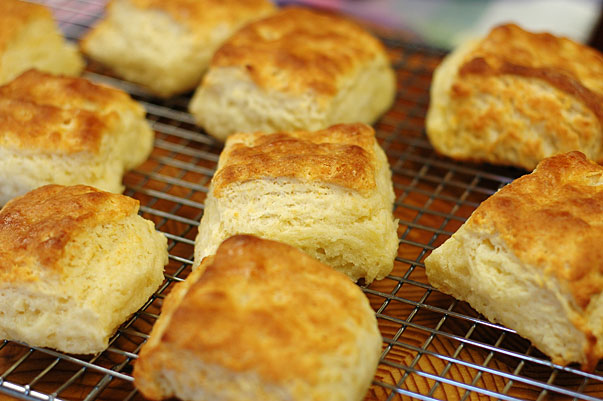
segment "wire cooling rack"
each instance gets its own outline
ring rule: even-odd
[[[596,400],[603,395],[603,378],[600,365],[594,373],[581,372],[576,366],[564,367],[555,365],[512,330],[490,323],[465,304],[435,290],[428,285],[422,263],[425,256],[450,236],[482,201],[523,172],[518,170],[454,162],[435,154],[424,134],[424,120],[432,71],[444,55],[442,51],[384,38],[397,72],[398,90],[395,105],[375,126],[379,141],[389,157],[396,195],[395,214],[400,220],[398,232],[400,245],[393,274],[364,289],[376,313],[384,342],[379,367],[365,401],[407,400],[557,399]],[[106,71],[92,63],[85,77],[122,88],[143,104],[156,134],[155,149],[146,163],[125,177],[126,194],[140,200],[142,216],[154,221],[157,228],[168,236],[170,257],[163,284],[145,306],[120,327],[106,351],[94,356],[67,355],[14,342],[0,340],[0,399],[17,397],[29,400],[143,400],[133,387],[131,372],[139,351],[158,316],[165,294],[190,272],[196,228],[203,211],[203,202],[222,146],[195,126],[186,109],[190,94],[164,101],[152,97],[136,86],[111,77]],[[77,39],[99,15],[103,2],[99,0],[46,0],[69,39]]]

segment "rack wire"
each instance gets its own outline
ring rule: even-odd
[[[556,365],[512,330],[489,322],[464,303],[433,289],[426,280],[423,262],[425,256],[448,238],[483,200],[524,172],[519,170],[455,162],[435,154],[424,133],[424,117],[428,103],[431,74],[444,55],[442,51],[385,37],[385,42],[397,73],[398,87],[395,105],[375,126],[378,139],[387,154],[392,168],[396,199],[394,213],[400,220],[398,232],[400,246],[392,275],[363,289],[376,312],[384,343],[378,370],[365,401],[420,400],[544,400],[548,399],[597,400],[603,395],[603,374],[601,365],[592,373],[581,372],[577,366],[564,367]],[[85,77],[124,89],[145,106],[156,135],[155,147],[149,161],[125,176],[126,194],[141,201],[141,215],[153,221],[169,240],[170,262],[166,269],[164,283],[142,308],[120,327],[106,351],[92,356],[68,355],[15,342],[0,340],[0,400],[13,397],[30,400],[143,400],[133,386],[131,372],[138,353],[160,312],[161,303],[173,284],[184,279],[190,271],[197,225],[203,211],[203,202],[222,146],[195,126],[186,109],[190,94],[163,101],[149,95],[141,88],[113,77],[99,66],[90,64]],[[104,0],[46,0],[67,37],[76,40],[99,16]]]

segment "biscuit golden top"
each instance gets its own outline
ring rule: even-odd
[[[219,197],[222,190],[230,184],[269,177],[273,178],[284,177],[328,183],[360,191],[365,191],[375,188],[375,174],[376,164],[374,150],[375,143],[374,130],[368,125],[359,123],[336,125],[326,129],[312,132],[302,131],[287,133],[243,133],[230,136],[227,140],[219,162],[218,169],[212,181],[214,196]]]
[[[0,211],[0,281],[4,282],[28,280],[33,281],[40,279],[43,271],[52,271],[61,272],[61,267],[58,263],[64,253],[65,248],[70,240],[80,233],[92,227],[122,219],[137,212],[139,202],[126,196],[100,191],[94,188],[82,185],[72,186],[46,185],[8,202]]]
[[[17,0],[2,0],[0,3],[0,53],[2,53],[23,27],[31,21],[38,18],[52,19],[52,15],[49,9],[41,5]]]
[[[373,315],[362,291],[344,275],[321,263],[289,245],[240,234],[224,241],[214,257],[206,258],[198,269],[183,283],[179,284],[167,298],[163,306],[161,320],[156,326],[165,329],[159,338],[153,338],[141,352],[141,360],[159,344],[169,349],[193,353],[205,364],[220,366],[232,372],[256,372],[262,380],[278,383],[299,379],[314,383],[318,381],[317,372],[321,366],[321,358],[350,346],[361,330],[368,330]],[[246,334],[241,336],[242,327]]]
[[[368,32],[356,24],[341,17],[296,7],[285,8],[271,16],[247,25],[231,37],[214,55],[210,67],[234,67],[243,66],[257,85],[263,88],[299,94],[311,90],[321,95],[333,96],[337,93],[339,81],[359,68],[366,62],[379,57],[387,58],[382,44]]]
[[[109,111],[106,109],[129,108],[135,108],[139,107],[128,94],[120,90],[103,85],[93,83],[84,78],[63,76],[59,76],[32,69],[23,73],[14,80],[0,87],[0,96],[15,99],[29,101],[40,104],[68,109],[80,109],[102,113]]]
[[[564,38],[545,33],[532,33],[524,30],[516,25],[510,24],[494,28],[487,37],[479,42],[460,68],[460,77],[468,75],[502,75],[507,74],[542,79],[557,88],[581,100],[598,118],[603,123],[603,55],[596,50]]]
[[[0,87],[0,146],[15,150],[48,153],[67,153],[86,152],[97,153],[100,149],[102,139],[107,129],[117,118],[116,112],[130,109],[139,114],[145,113],[127,94],[121,91],[92,83],[82,78],[56,76],[34,70],[29,70],[7,84]]]
[[[590,297],[603,291],[603,212],[603,167],[588,160],[581,152],[572,152],[544,159],[532,174],[523,176],[503,188],[480,205],[466,224],[477,230],[487,227],[499,235],[522,262],[543,267],[545,273],[557,277],[564,290],[569,290],[580,307],[587,307]]]
[[[203,36],[209,35],[213,29],[222,24],[226,24],[230,26],[238,25],[239,21],[246,21],[255,17],[264,15],[271,12],[275,9],[274,5],[268,0],[172,0],[168,1],[162,0],[129,0],[129,2],[139,9],[148,10],[153,9],[160,10],[168,14],[175,20],[183,24],[192,31]]]
[[[103,132],[107,129],[103,121],[90,112],[82,111],[64,110],[56,107],[37,104],[25,101],[4,98],[0,97],[0,146],[6,149],[23,152],[34,152],[38,154],[51,153],[60,153],[67,154],[81,152],[97,153],[100,149]]]

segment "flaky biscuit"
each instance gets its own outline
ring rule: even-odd
[[[145,118],[145,110],[125,92],[89,82],[82,78],[61,77],[30,70],[0,88],[0,204],[40,186],[52,183],[66,185],[85,184],[113,192],[123,191],[122,178],[125,171],[131,169],[145,161],[152,149],[154,134]]]
[[[91,187],[49,185],[37,189],[8,203],[0,212],[0,312],[0,338],[25,342],[32,346],[49,347],[68,353],[85,354],[100,352],[107,347],[109,338],[123,321],[142,306],[163,281],[163,267],[167,262],[167,242],[165,236],[155,231],[153,223],[137,215],[139,202],[126,196],[99,191]]]
[[[232,235],[246,233],[280,241],[296,246],[317,259],[348,275],[353,281],[363,278],[368,282],[385,277],[392,269],[398,246],[397,223],[392,214],[394,196],[391,174],[386,156],[375,139],[373,128],[363,124],[341,124],[324,130],[307,132],[235,134],[228,138],[209,189],[195,244],[195,261],[198,265],[203,258],[214,253],[220,243]]]
[[[498,322],[515,330],[552,358],[553,362],[563,364],[578,362],[586,369],[592,368],[603,355],[603,247],[603,167],[589,160],[580,152],[571,152],[543,160],[532,174],[521,177],[503,188],[481,204],[463,226],[425,260],[428,278],[431,284],[442,291],[468,302],[491,321]]]
[[[381,350],[381,338],[373,310],[363,292],[343,275],[288,245],[241,234],[226,240],[218,249],[216,255],[208,258],[182,283],[177,284],[165,300],[161,314],[139,356],[134,369],[134,383],[146,398],[156,400],[176,396],[183,400],[263,401],[328,400],[349,401],[362,400],[375,373]]]
[[[374,36],[356,24],[342,17],[290,6],[273,15],[248,25],[229,38],[213,57],[208,71],[188,107],[196,120],[208,133],[221,140],[234,132],[310,130],[322,129],[334,124],[358,122],[372,123],[391,106],[395,93],[395,76],[384,47]]]
[[[275,8],[269,0],[113,0],[108,4],[106,17],[83,37],[80,46],[86,55],[108,66],[116,73],[126,79],[143,85],[159,96],[166,97],[193,89],[199,82],[214,52],[224,40],[244,24],[273,12]]]
[[[515,25],[504,25],[493,29],[485,38],[467,42],[450,54],[435,71],[431,91],[431,99],[426,122],[426,132],[434,148],[440,153],[456,159],[480,161],[522,167],[531,171],[541,159],[558,153],[579,150],[595,161],[603,161],[603,55],[596,50],[564,38],[545,33],[530,33]]]
[[[42,5],[16,0],[1,0],[0,5],[0,85],[8,82],[23,72],[32,68],[56,74],[79,75],[84,67],[84,62],[76,47],[64,40],[52,17],[51,11]]]

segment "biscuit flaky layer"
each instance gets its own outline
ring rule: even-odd
[[[587,159],[580,152],[572,152],[567,154],[545,159],[534,173],[520,178],[483,203],[476,211],[468,223],[470,227],[480,227],[485,224],[491,224],[516,256],[525,263],[542,268],[545,274],[550,274],[567,283],[573,297],[580,308],[586,308],[593,296],[603,291],[603,248],[595,245],[603,241],[603,167]]]
[[[162,312],[136,362],[134,371],[135,385],[147,397],[155,400],[176,396],[184,400],[305,400],[310,399],[351,401],[363,399],[375,372],[381,348],[381,339],[373,312],[363,292],[346,277],[288,245],[241,234],[223,242],[214,256],[205,259],[200,267],[173,289],[164,302]]]
[[[0,84],[5,83],[27,70],[33,68],[57,74],[79,75],[85,66],[83,60],[75,46],[65,41],[53,20],[49,9],[41,5],[19,0],[1,0],[0,5]]]
[[[297,247],[326,264],[346,274],[353,280],[364,279],[368,282],[385,277],[392,269],[398,246],[397,223],[392,214],[394,196],[391,174],[386,156],[374,137],[374,130],[366,124],[341,124],[315,132],[303,131],[276,133],[237,134],[228,138],[218,163],[218,168],[211,183],[195,244],[195,260],[197,265],[205,257],[213,254],[222,241],[235,234],[246,233],[280,241]]]
[[[513,165],[532,170],[542,158],[574,150],[582,151],[591,159],[603,162],[603,84],[600,78],[603,74],[603,55],[596,50],[564,38],[545,33],[530,33],[515,25],[504,25],[494,28],[485,38],[465,43],[448,56],[436,70],[431,90],[431,101],[426,123],[428,137],[437,151],[456,159],[483,161],[499,164]]]
[[[0,338],[25,342],[33,346],[49,347],[68,353],[86,354],[100,352],[107,347],[109,338],[126,318],[142,306],[163,281],[163,267],[167,262],[167,242],[165,236],[155,231],[153,223],[137,215],[139,202],[126,196],[101,191],[87,186],[69,186],[48,185],[37,189],[8,203],[0,212]]]
[[[159,96],[166,97],[192,89],[198,84],[214,52],[222,42],[244,24],[272,13],[276,7],[268,0],[113,0],[108,5],[106,17],[82,38],[81,45],[83,51],[90,57],[108,66],[116,73],[126,79],[143,85]]]
[[[206,75],[191,101],[189,108],[198,123],[210,134],[221,140],[236,132],[312,130],[323,129],[334,124],[359,122],[372,123],[391,106],[395,93],[395,76],[384,47],[373,35],[355,23],[339,16],[296,7],[287,7],[270,16],[247,25],[232,36],[216,51]]]
[[[74,185],[83,184],[114,192],[122,192],[122,175],[128,170],[144,162],[152,150],[154,134],[145,118],[145,110],[125,92],[90,82],[85,79],[53,75],[35,70],[29,70],[7,84],[0,87],[0,204],[40,186],[48,184]]]
[[[586,368],[591,368],[603,354],[603,300],[601,296],[603,288],[603,250],[600,245],[603,240],[603,167],[589,160],[580,152],[572,152],[544,159],[532,174],[524,176],[503,188],[481,204],[463,226],[448,240],[425,260],[429,280],[435,286],[469,303],[488,318],[508,326],[530,340],[557,363],[579,362]]]

